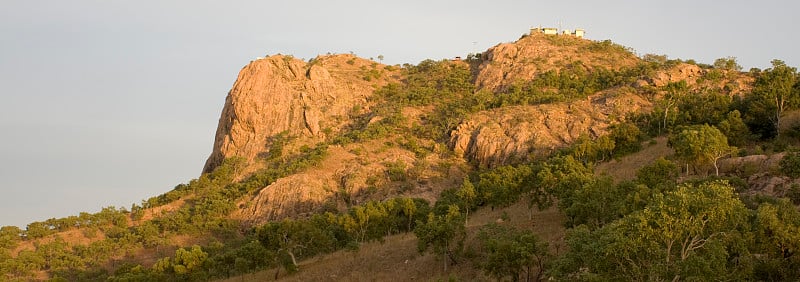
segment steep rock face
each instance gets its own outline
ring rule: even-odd
[[[635,65],[639,60],[634,54],[617,45],[613,45],[609,42],[597,42],[572,36],[534,34],[526,36],[515,42],[498,44],[482,54],[482,61],[478,68],[475,84],[478,88],[493,91],[503,90],[507,86],[518,81],[525,81],[530,80],[540,73],[552,70],[557,70],[572,63],[577,63],[590,69],[598,67],[615,69]]]
[[[546,154],[571,143],[584,133],[593,138],[607,133],[607,128],[618,117],[624,117],[626,113],[638,111],[651,105],[647,100],[624,89],[598,93],[584,100],[567,103],[509,107],[496,109],[479,113],[465,120],[451,133],[450,146],[457,153],[484,166],[494,166],[503,164],[515,159],[526,159],[530,154],[537,155]]]
[[[325,132],[334,132],[347,122],[347,113],[356,105],[365,105],[368,98],[376,88],[384,83],[384,66],[374,62],[348,55],[337,55],[318,57],[311,64],[289,56],[277,55],[253,61],[242,69],[227,97],[219,122],[212,152],[205,164],[203,172],[210,172],[226,158],[234,156],[245,157],[253,170],[258,163],[253,161],[257,156],[267,153],[270,138],[282,132],[314,140],[323,140],[327,137]],[[364,80],[364,72],[371,69],[378,70],[382,75],[377,79]]]
[[[690,64],[681,63],[670,69],[658,73],[652,77],[648,78],[647,82],[651,85],[657,87],[662,87],[672,82],[677,82],[682,80],[686,81],[688,85],[694,85],[699,77],[705,73],[699,66]]]

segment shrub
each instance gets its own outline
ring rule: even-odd
[[[662,157],[650,164],[643,167],[637,171],[637,177],[636,181],[641,184],[645,185],[650,188],[655,188],[666,185],[675,184],[679,175],[679,169],[675,163],[667,160]]]
[[[634,123],[619,123],[612,127],[610,136],[613,140],[614,144],[614,156],[620,156],[636,152],[641,150],[641,142],[643,135],[639,128]]]
[[[388,178],[392,181],[405,181],[407,178],[407,168],[404,162],[398,160],[394,162],[387,162],[383,164],[386,166],[386,174]]]
[[[786,194],[786,197],[790,199],[792,203],[796,205],[800,204],[800,185],[796,184],[792,184]]]
[[[792,152],[786,154],[781,160],[779,164],[780,170],[783,174],[793,178],[800,178],[800,155],[796,152]]]

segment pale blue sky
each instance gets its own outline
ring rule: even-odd
[[[634,49],[639,54],[653,53],[708,63],[719,57],[736,56],[744,67],[768,67],[771,59],[778,58],[795,67],[800,61],[800,42],[796,36],[798,3],[791,1],[423,1],[271,1],[25,1],[4,0],[0,12],[0,200],[0,225],[24,225],[32,221],[71,215],[82,211],[95,212],[104,206],[130,206],[198,176],[211,147],[222,104],[241,67],[257,56],[281,53],[307,59],[320,54],[353,52],[365,58],[384,55],[386,63],[415,63],[427,58],[440,59],[480,52],[498,43],[513,41],[534,25],[585,28],[589,39],[609,39]]]

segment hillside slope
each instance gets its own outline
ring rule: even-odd
[[[747,132],[739,112],[733,113],[733,100],[750,93],[755,77],[747,73],[686,62],[637,57],[629,49],[607,41],[595,41],[564,35],[527,34],[515,42],[500,44],[464,60],[427,60],[416,65],[388,66],[351,55],[323,55],[307,62],[281,54],[251,61],[240,72],[225,100],[211,153],[199,178],[128,208],[108,208],[101,212],[33,223],[25,230],[4,229],[0,237],[0,270],[7,280],[66,278],[70,280],[200,280],[225,277],[271,267],[272,273],[300,266],[302,272],[287,279],[356,280],[364,276],[412,280],[432,276],[446,278],[448,272],[439,269],[442,257],[416,254],[415,226],[456,217],[467,223],[466,239],[475,249],[467,251],[464,265],[453,263],[459,278],[490,279],[480,263],[466,262],[487,254],[477,235],[499,218],[511,216],[510,226],[523,233],[522,238],[543,238],[552,253],[563,254],[565,230],[587,223],[599,228],[624,214],[589,221],[574,214],[582,209],[591,210],[589,217],[605,212],[605,206],[582,206],[569,197],[595,197],[593,187],[653,191],[631,184],[638,169],[672,153],[663,134],[637,155],[622,147],[641,145],[647,133],[653,136],[679,130],[680,124],[725,123],[725,135]],[[783,155],[776,155],[752,179],[754,188],[761,178],[777,184],[760,189],[790,196],[793,179],[769,173]],[[751,167],[744,161],[732,164],[723,162],[723,173],[734,175]],[[557,206],[533,215],[536,226],[529,225],[530,207],[554,202]],[[625,200],[627,191],[607,199],[606,203]],[[589,189],[585,194],[561,192],[557,189]],[[528,266],[527,276],[544,268]],[[383,258],[404,259],[400,267],[397,261],[379,261]],[[361,247],[361,252],[341,251]],[[357,269],[364,264],[374,269]]]

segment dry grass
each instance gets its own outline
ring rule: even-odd
[[[600,175],[606,175],[611,176],[616,182],[635,179],[637,170],[644,166],[650,164],[660,157],[666,157],[671,155],[675,152],[667,146],[667,137],[659,137],[654,139],[656,144],[645,143],[642,150],[633,154],[628,155],[621,158],[600,164],[595,167],[595,174]]]
[[[179,209],[184,206],[186,202],[194,197],[193,193],[192,195],[181,197],[181,198],[170,203],[146,209],[144,209],[144,213],[141,219],[133,223],[128,222],[134,226],[161,216],[163,214],[171,212]]]
[[[300,272],[288,275],[284,270],[276,268],[223,280],[227,282],[244,281],[270,281],[276,279],[282,281],[428,281],[456,279],[471,281],[492,281],[493,279],[485,275],[478,266],[463,258],[459,264],[448,267],[448,272],[443,271],[443,263],[441,259],[430,254],[420,254],[417,250],[417,238],[411,233],[386,237],[384,242],[363,243],[358,251],[341,251],[309,259],[300,263]],[[521,202],[507,208],[491,210],[487,208],[477,211],[470,218],[467,228],[470,238],[467,245],[483,225],[499,221],[505,211],[511,220],[501,223],[513,225],[518,228],[531,229],[549,243],[553,253],[564,251],[563,239],[565,230],[563,226],[564,217],[555,207],[542,211],[534,210],[532,214],[533,220],[529,220],[529,211],[525,203]]]

